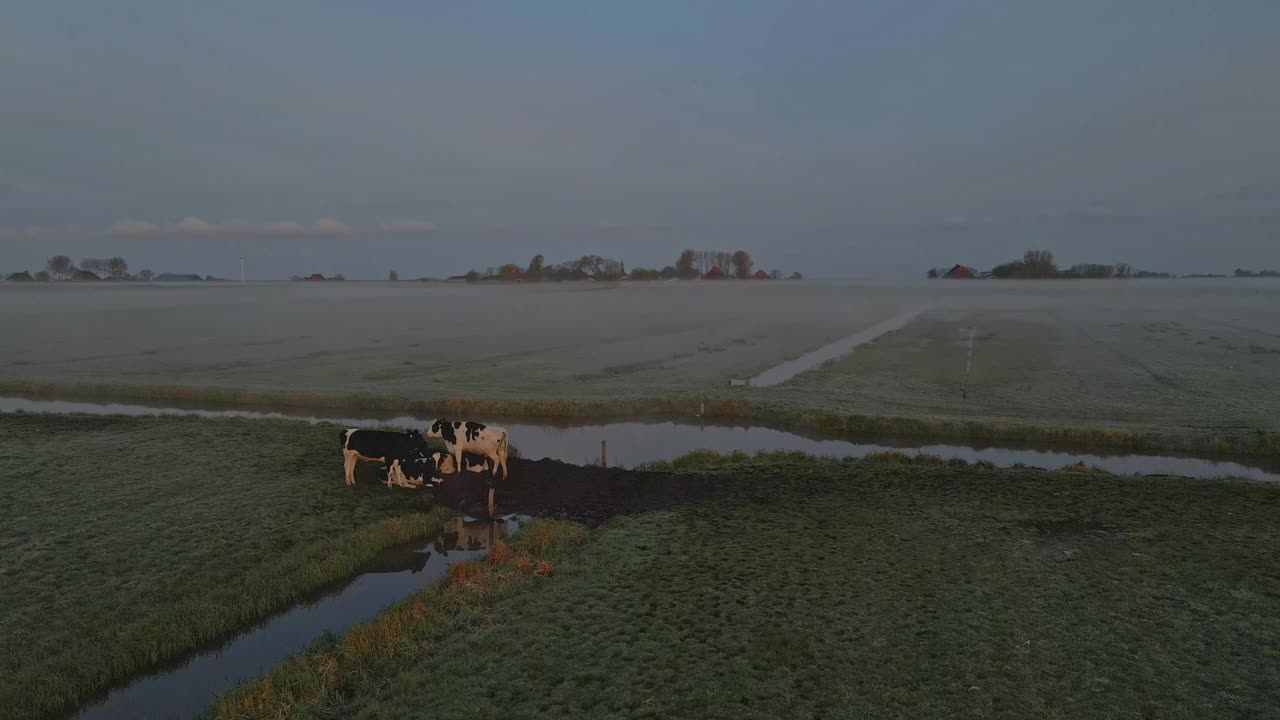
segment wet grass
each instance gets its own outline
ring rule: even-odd
[[[400,412],[419,416],[560,418],[564,419],[621,418],[689,419],[701,414],[706,420],[756,423],[776,429],[811,430],[852,439],[879,436],[928,439],[936,441],[1033,443],[1078,450],[1104,449],[1154,453],[1181,453],[1212,457],[1280,457],[1280,431],[1267,428],[1242,428],[1230,435],[1129,429],[1045,426],[992,420],[969,421],[854,414],[835,411],[785,409],[769,404],[733,399],[702,399],[695,396],[611,401],[535,400],[489,400],[469,397],[429,400],[373,395],[334,395],[247,390],[212,387],[67,384],[16,380],[0,381],[0,395],[86,401],[108,401],[158,404],[173,403],[211,407],[272,410]]]
[[[1195,434],[1211,447],[1211,436],[1242,439],[1255,430],[1280,431],[1280,392],[1272,379],[1280,374],[1280,355],[1258,351],[1273,342],[1277,315],[1262,304],[1244,304],[1230,311],[1221,306],[1197,307],[1191,294],[1166,299],[1184,305],[1181,311],[1146,304],[1061,296],[1042,306],[1027,297],[1029,306],[1008,306],[971,297],[966,302],[934,308],[904,328],[791,382],[762,391],[759,398],[789,408],[836,407],[873,415],[1035,426],[1119,428],[1170,435]],[[1232,342],[1208,341],[1219,334]]]
[[[335,429],[292,422],[0,414],[0,718],[34,718],[69,709],[106,686],[237,630],[332,582],[349,576],[387,546],[439,533],[447,514],[432,508],[427,497],[373,483],[371,465],[363,464],[363,484],[345,487]]]
[[[1125,479],[1092,473],[1007,470],[895,461],[828,461],[792,454],[718,456],[701,453],[668,466],[716,484],[721,501],[619,519],[593,532],[583,548],[560,559],[549,579],[497,597],[467,632],[404,642],[378,666],[388,670],[323,706],[277,717],[389,718],[562,717],[1192,718],[1270,717],[1280,702],[1280,488],[1232,482],[1203,483],[1170,478]],[[439,614],[464,612],[446,604]]]
[[[495,623],[494,602],[534,579],[552,576],[559,554],[581,542],[586,531],[573,524],[551,520],[536,520],[524,527],[510,543],[498,543],[485,559],[451,565],[446,579],[382,612],[375,620],[356,627],[339,637],[332,637],[289,659],[265,676],[222,697],[209,714],[217,720],[272,720],[289,717],[334,716],[347,697],[381,689],[387,679],[400,671],[406,663],[430,658],[436,648],[450,639]]]

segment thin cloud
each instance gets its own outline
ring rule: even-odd
[[[351,229],[341,222],[330,219],[321,219],[316,222],[312,229],[316,234],[331,235],[337,236],[350,234]]]
[[[1139,223],[1150,220],[1150,216],[1137,210],[1132,203],[1124,200],[1105,199],[1096,200],[1081,207],[1073,208],[1064,211],[1042,212],[1037,218],[1042,223],[1081,226],[1118,225]]]
[[[382,224],[378,227],[378,231],[385,234],[427,234],[435,231],[435,225],[428,221],[414,220]]]
[[[985,221],[976,219],[961,215],[951,215],[935,223],[926,226],[922,229],[927,232],[948,233],[957,232],[964,232],[984,227],[989,224]]]
[[[130,220],[120,220],[112,224],[107,234],[112,236],[121,237],[150,237],[155,235],[159,231],[159,227],[151,223],[142,221]]]
[[[426,220],[409,220],[365,226],[348,224],[331,218],[322,218],[310,224],[294,221],[271,221],[267,222],[235,221],[215,222],[192,216],[188,216],[169,224],[159,224],[133,219],[118,220],[105,229],[87,229],[76,226],[46,227],[0,228],[0,238],[7,239],[73,238],[77,237],[137,239],[166,238],[289,237],[365,237],[385,235],[419,235],[434,232],[435,226]]]
[[[200,236],[213,235],[218,233],[220,229],[219,225],[194,217],[185,217],[173,226],[173,233],[185,236]]]

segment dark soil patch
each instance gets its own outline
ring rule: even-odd
[[[704,478],[594,466],[578,466],[547,459],[537,461],[521,459],[510,461],[511,479],[499,479],[496,484],[495,509],[496,514],[517,513],[540,516],[560,517],[591,526],[617,515],[659,510],[681,504],[709,499],[713,493],[712,483]],[[490,475],[464,472],[460,475],[445,476],[443,484],[435,490],[437,502],[477,517],[485,516]]]

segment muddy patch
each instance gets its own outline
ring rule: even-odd
[[[488,488],[494,487],[496,514],[516,513],[521,515],[559,517],[592,526],[618,515],[646,512],[709,499],[713,496],[713,485],[707,480],[693,477],[596,466],[580,466],[547,459],[535,461],[521,459],[510,462],[511,480],[494,480],[488,474],[466,473],[449,476],[434,491],[439,504],[479,517],[487,515]]]
[[[1034,519],[1024,524],[1029,531],[1032,555],[1042,560],[1066,565],[1080,560],[1085,549],[1091,545],[1110,542],[1126,542],[1129,536],[1126,528],[1105,518],[1093,517],[1070,517],[1050,519]]]

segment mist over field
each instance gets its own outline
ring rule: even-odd
[[[691,396],[769,401],[788,407],[935,418],[1027,421],[1040,424],[1133,426],[1210,432],[1280,425],[1280,314],[1280,283],[1262,280],[950,282],[862,285],[809,283],[574,283],[513,286],[399,283],[312,283],[5,287],[0,313],[0,360],[7,378],[70,383],[218,387],[328,394],[367,394],[432,399],[450,398],[619,400]],[[729,386],[904,313],[908,323],[820,367],[813,367],[772,388]]]

